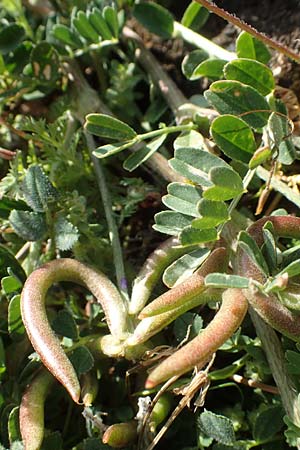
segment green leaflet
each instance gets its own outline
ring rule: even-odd
[[[47,227],[46,220],[44,214],[40,213],[25,211],[20,211],[14,210],[10,213],[9,220],[12,226],[18,235],[22,238],[27,241],[35,241],[40,240],[44,238],[47,232]]]
[[[76,29],[80,36],[84,37],[86,40],[92,43],[96,43],[99,42],[99,35],[91,24],[86,15],[83,11],[79,11],[76,16],[76,17],[73,18],[73,25]]]
[[[241,177],[232,169],[228,166],[229,167],[216,167],[211,170],[209,174],[213,186],[204,191],[203,197],[210,200],[218,201],[222,201],[229,200],[235,197],[240,194],[244,191],[243,184]]]
[[[196,68],[204,61],[209,57],[208,53],[203,50],[199,49],[197,49],[192,51],[187,55],[183,59],[181,68],[183,73],[188,79],[193,80],[200,78],[200,74],[198,77],[195,73]]]
[[[268,67],[261,63],[251,59],[242,58],[231,61],[225,65],[224,70],[225,78],[228,80],[235,80],[251,86],[264,96],[270,93],[275,87],[275,81],[272,72]]]
[[[0,32],[0,53],[4,54],[4,55],[16,49],[17,47],[21,42],[25,36],[25,31],[23,27],[17,24],[13,23],[4,27]]]
[[[99,114],[94,113],[86,115],[86,121],[84,126],[86,130],[90,133],[98,136],[104,138],[112,139],[113,140],[126,141],[134,139],[137,135],[135,131],[131,127],[125,123],[113,117],[103,114]]]
[[[199,267],[205,260],[208,256],[210,252],[210,250],[206,248],[200,248],[193,251],[182,256],[166,268],[163,275],[163,281],[166,286],[170,288],[183,281],[188,277],[191,276],[195,269]]]
[[[257,90],[238,81],[215,81],[204,94],[205,97],[220,114],[230,114],[239,116],[253,128],[258,129],[266,125],[269,115],[270,106],[266,100]]]
[[[76,33],[66,26],[62,24],[55,24],[52,30],[53,35],[55,38],[63,43],[75,48],[77,47],[81,47],[82,45],[82,41],[81,41]]]
[[[221,288],[238,288],[242,289],[250,287],[249,286],[249,279],[245,277],[243,277],[236,275],[232,275],[221,273],[211,273],[205,277],[205,285],[210,287]]]
[[[175,236],[182,231],[184,227],[188,226],[190,222],[190,217],[177,212],[171,211],[162,211],[155,215],[155,223],[153,226],[154,229],[163,233],[169,234]]]
[[[193,228],[204,229],[212,228],[228,220],[229,220],[229,216],[227,206],[224,202],[209,200],[205,198],[200,200],[198,204],[198,210],[201,218],[194,219],[191,224]]]
[[[218,80],[224,77],[223,72],[224,67],[227,62],[226,60],[218,59],[210,58],[212,59],[207,59],[207,60],[200,63],[194,70],[191,79],[198,79],[202,77],[206,77],[210,79],[211,80]]]
[[[124,161],[123,165],[124,169],[128,170],[130,172],[134,170],[147,160],[161,147],[165,140],[168,134],[163,134],[150,142],[146,144],[139,149],[135,151]]]
[[[32,165],[27,171],[22,185],[22,191],[25,198],[27,204],[36,212],[43,212],[47,210],[49,203],[53,202],[57,200],[58,194],[57,190],[54,187],[47,176],[45,175],[40,166],[36,165]]]
[[[201,413],[198,419],[198,425],[201,431],[208,436],[214,438],[218,442],[229,446],[234,444],[235,440],[235,436],[233,424],[231,420],[224,416],[218,415],[210,411],[205,411]]]
[[[168,195],[165,195],[162,199],[163,203],[169,208],[175,211],[194,217],[198,217],[199,215],[197,207],[197,203],[201,198],[202,190],[195,186],[183,183],[174,182],[168,185]]]
[[[192,1],[189,5],[185,11],[183,16],[181,20],[182,25],[191,29],[195,31],[198,31],[206,22],[209,16],[209,11],[201,5],[200,4],[195,2],[196,1]]]
[[[205,229],[203,230],[194,228],[191,226],[186,226],[181,232],[179,236],[182,245],[185,246],[204,243],[217,240],[218,237],[216,229]]]
[[[254,37],[248,33],[243,31],[238,37],[236,43],[236,53],[239,58],[250,58],[259,61],[264,64],[268,63],[271,57],[271,55],[268,49],[262,41],[258,40]]]
[[[173,31],[173,23],[174,21],[172,16],[167,9],[156,3],[152,2],[141,2],[136,4],[133,10],[133,14],[136,19],[151,32],[156,34],[162,37],[167,39],[172,37]]]
[[[232,115],[223,115],[215,118],[211,125],[210,132],[215,142],[225,154],[234,160],[242,161],[248,163],[256,148],[256,144],[253,132],[248,124],[244,120]]]

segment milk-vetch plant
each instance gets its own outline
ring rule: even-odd
[[[2,290],[8,299],[8,333],[14,342],[12,348],[22,355],[20,363],[13,361],[9,370],[16,376],[30,351],[23,324],[36,355],[38,371],[31,360],[21,372],[20,432],[26,450],[43,449],[44,428],[43,413],[47,395],[56,378],[66,389],[75,403],[84,404],[91,437],[95,426],[105,443],[115,448],[143,446],[144,418],[149,415],[149,434],[152,439],[158,425],[146,410],[140,424],[139,414],[109,415],[107,426],[93,409],[107,380],[120,379],[118,365],[127,360],[127,367],[141,367],[134,389],[144,395],[159,389],[159,384],[166,382],[162,390],[167,389],[176,379],[187,405],[197,389],[178,378],[195,370],[203,393],[197,404],[203,405],[210,380],[227,379],[248,363],[247,338],[239,334],[249,311],[263,345],[286,412],[290,430],[299,438],[300,417],[296,389],[288,372],[280,343],[273,330],[295,342],[300,340],[299,309],[299,256],[295,241],[300,239],[300,218],[281,212],[258,219],[251,226],[238,209],[245,193],[262,188],[257,214],[262,211],[271,186],[299,207],[299,199],[288,186],[275,178],[279,168],[291,167],[299,155],[293,140],[293,126],[284,103],[275,96],[275,80],[267,64],[270,56],[268,49],[250,34],[242,33],[237,41],[236,54],[222,49],[188,28],[197,29],[208,17],[207,11],[194,2],[188,7],[180,24],[161,6],[154,2],[117,3],[112,6],[100,1],[76,9],[65,5],[68,11],[61,15],[60,2],[45,5],[49,19],[36,35],[32,30],[42,18],[28,20],[21,15],[16,24],[9,13],[0,30],[1,105],[6,113],[0,124],[21,140],[27,156],[12,162],[10,174],[0,183],[5,197],[0,202],[6,237],[14,230],[16,239],[26,241],[16,258],[25,260],[27,279],[18,262],[8,251],[0,248],[5,267]],[[154,229],[171,237],[154,249],[135,277],[128,261],[124,263],[115,215],[120,207],[114,197],[114,184],[121,173],[141,170],[143,163],[170,181],[162,201],[166,209],[156,214]],[[197,104],[187,99],[164,71],[136,33],[124,23],[131,16],[163,38],[180,37],[199,47],[184,58],[181,70],[191,80],[207,77],[212,82]],[[35,120],[20,122],[14,110],[16,104],[31,95],[62,97],[55,104],[59,118],[52,124]],[[199,426],[208,437],[226,446],[235,444],[234,431],[223,416],[206,411],[200,415]],[[165,348],[165,344],[175,343],[171,335],[179,321],[191,316],[196,307],[208,318],[202,330],[181,332],[179,348]],[[217,366],[223,364],[217,351],[227,345],[245,353],[221,373],[212,366],[215,352]],[[138,91],[149,75],[153,102],[142,121]],[[264,441],[256,430],[254,439],[243,444],[245,449],[272,441],[277,430]],[[57,283],[72,282],[72,292],[65,302]],[[115,99],[124,100],[131,93],[129,118]],[[230,431],[222,437],[213,426],[226,422]],[[9,444],[13,443],[15,412],[10,417]],[[163,155],[172,139],[174,153],[168,162]],[[96,184],[102,198],[107,226],[103,221]],[[128,230],[123,233],[125,250],[130,240]],[[122,82],[116,79],[116,71],[122,66]],[[132,282],[131,295],[126,280],[128,271]],[[56,313],[57,303],[66,308]],[[68,410],[66,430],[72,413]],[[78,448],[90,448],[84,441]],[[114,168],[121,160],[123,167]],[[106,260],[114,261],[107,268]]]

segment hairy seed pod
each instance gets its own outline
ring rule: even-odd
[[[247,311],[248,304],[246,299],[241,290],[237,289],[228,289],[223,294],[223,301],[219,310],[213,319],[203,331],[195,338],[156,367],[150,374],[146,382],[146,388],[150,389],[173,376],[184,374],[196,366],[200,369],[206,364],[211,356],[236,330],[242,322]]]
[[[172,322],[178,317],[187,311],[195,307],[208,302],[212,300],[211,295],[206,295],[206,292],[198,294],[188,301],[184,302],[175,308],[153,316],[149,317],[145,317],[136,327],[133,334],[127,339],[126,344],[130,346],[135,346],[143,343],[151,337],[156,334]]]
[[[255,311],[261,316],[264,321],[270,325],[270,326],[284,335],[295,341],[300,341],[300,323],[299,314],[294,313],[281,303],[281,302],[275,295],[271,294],[266,295],[254,288],[244,290],[245,296]]]
[[[39,450],[41,447],[44,435],[44,407],[47,394],[54,380],[53,376],[46,370],[42,368],[31,382],[26,389],[21,402],[19,416],[20,426],[20,430],[24,446],[24,450]]]
[[[221,247],[213,251],[205,261],[200,268],[184,281],[171,289],[154,300],[142,310],[139,316],[140,319],[152,316],[166,312],[176,308],[188,302],[192,302],[204,292],[208,290],[204,283],[204,279],[206,275],[212,272],[226,270],[228,262],[227,259],[227,252],[225,248]],[[213,295],[212,289],[208,295]]]
[[[133,315],[138,314],[147,302],[151,294],[153,288],[159,280],[164,269],[172,262],[181,256],[186,253],[186,248],[181,246],[177,237],[172,237],[165,241],[152,252],[146,260],[140,271],[134,281],[129,309],[129,313]]]
[[[108,445],[113,448],[121,448],[126,447],[132,444],[137,438],[137,423],[135,420],[129,421],[131,422],[120,423],[112,425],[107,429],[103,435],[102,440],[103,443]]]
[[[268,324],[278,331],[292,339],[298,341],[300,338],[300,325],[299,316],[295,314],[282,304],[274,294],[265,295],[253,287],[244,290],[244,294],[252,307]],[[261,219],[250,226],[247,230],[249,234],[256,242],[260,247],[263,243],[263,227],[266,222],[270,221],[273,225],[275,233],[280,237],[300,238],[300,218],[289,216],[269,216]],[[251,278],[261,283],[265,283],[265,276],[251,259],[245,251],[239,248],[237,255],[237,271],[239,275]]]
[[[71,363],[61,347],[59,341],[50,326],[45,309],[45,300],[46,292],[52,284],[61,281],[70,281],[85,286],[97,299],[101,304],[105,313],[108,325],[113,336],[118,339],[125,339],[127,335],[126,316],[126,310],[117,288],[111,283],[105,275],[75,260],[66,258],[52,261],[35,270],[28,278],[24,286],[21,297],[21,309],[23,322],[30,340],[34,348],[47,368],[66,388],[75,402],[79,402],[80,392],[80,385],[74,369]]]

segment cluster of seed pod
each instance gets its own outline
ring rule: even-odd
[[[146,381],[146,388],[152,388],[175,375],[179,376],[196,367],[201,368],[206,364],[212,355],[236,330],[241,324],[247,311],[249,302],[258,313],[275,329],[297,340],[300,336],[300,323],[296,315],[283,305],[274,294],[266,295],[252,289],[236,289],[216,290],[205,285],[205,276],[213,272],[226,272],[228,268],[228,252],[223,246],[213,250],[202,266],[187,279],[146,305],[154,286],[165,267],[182,252],[176,239],[172,238],[156,250],[147,260],[134,285],[131,304],[128,311],[118,290],[104,274],[72,259],[59,259],[46,264],[35,271],[29,276],[24,286],[21,301],[22,316],[30,341],[46,367],[65,387],[77,404],[83,396],[78,378],[72,365],[51,328],[47,318],[45,307],[45,294],[52,284],[59,281],[71,281],[85,286],[101,304],[105,315],[110,334],[97,339],[97,344],[105,355],[137,359],[145,349],[145,343],[153,336],[186,311],[214,299],[221,301],[221,306],[210,323],[199,335],[163,361],[150,373]],[[47,391],[53,379],[47,372],[41,371],[27,389],[23,397],[20,410],[20,424],[25,450],[36,450],[40,448],[43,436],[43,416],[41,412]],[[278,236],[300,238],[300,219],[289,216],[276,216],[264,218],[258,221],[247,230],[258,245],[262,244],[262,227],[266,221],[271,221]],[[121,445],[119,437],[128,436],[128,441],[136,438],[136,423],[112,425],[102,438],[116,448]],[[239,249],[236,256],[237,273],[260,282],[264,282],[262,274],[245,251]],[[132,317],[138,323],[133,331],[131,329]]]

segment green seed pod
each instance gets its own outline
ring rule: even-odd
[[[166,392],[160,396],[153,409],[150,415],[149,420],[149,424],[150,430],[151,432],[155,432],[158,425],[159,425],[165,420],[169,413],[171,409],[172,405],[172,396],[170,393]]]
[[[113,448],[121,448],[125,447],[134,443],[137,437],[137,421],[133,420],[125,423],[120,423],[112,425],[107,429],[103,435],[102,440],[103,444],[107,444]]]
[[[23,289],[21,299],[21,306],[22,318],[30,341],[46,367],[66,388],[75,402],[79,403],[80,391],[79,382],[73,366],[62,349],[58,340],[50,326],[45,309],[45,296],[47,291],[52,284],[61,281],[70,281],[84,286],[91,291],[101,304],[105,313],[109,328],[114,337],[121,340],[127,338],[126,310],[122,299],[117,289],[105,275],[75,260],[64,258],[52,261],[35,270],[28,278]]]
[[[20,425],[20,430],[24,446],[24,450],[39,450],[41,447],[44,435],[44,406],[47,394],[54,380],[51,374],[46,369],[41,369],[30,384],[28,386],[22,398],[19,415]]]
[[[99,384],[98,381],[96,374],[94,371],[90,371],[82,375],[81,379],[81,383],[82,387],[81,394],[82,400],[85,407],[90,406],[91,406],[96,397],[97,397]]]

